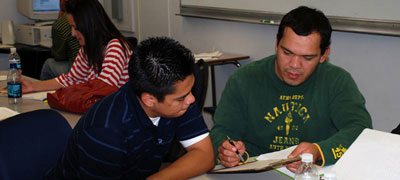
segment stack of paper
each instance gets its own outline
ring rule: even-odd
[[[400,153],[400,135],[369,129],[365,129],[337,162],[332,169],[336,174],[339,180],[366,180],[364,179],[373,180],[398,180],[400,177],[400,159],[398,158]]]
[[[0,121],[13,116],[19,114],[19,113],[10,109],[6,107],[0,107]]]
[[[203,59],[205,61],[218,59],[221,55],[222,57],[223,52],[222,54],[220,51],[216,51],[214,52],[204,53],[194,54],[195,60],[197,61],[201,59]]]
[[[4,81],[7,80],[7,75],[0,75],[0,81]]]

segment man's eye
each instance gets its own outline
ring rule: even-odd
[[[315,57],[311,56],[304,56],[304,59],[307,60],[311,60]]]
[[[287,51],[283,51],[285,55],[290,55],[291,53]]]

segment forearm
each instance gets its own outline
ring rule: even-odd
[[[335,129],[330,137],[326,139],[316,143],[322,151],[322,166],[325,162],[328,165],[334,163],[343,155],[353,142],[365,128],[372,128],[372,120],[365,106],[365,100],[361,93],[358,89],[354,81],[349,74],[346,73],[338,76],[337,80],[332,81],[333,86],[331,90],[331,95],[329,95],[330,109],[330,119]]]
[[[187,179],[205,173],[214,167],[214,158],[213,151],[211,145],[211,141],[209,137],[207,137],[196,144],[197,148],[188,147],[188,152],[183,156],[167,167],[163,169],[155,174],[149,177],[148,180],[156,180],[160,179],[167,180],[171,179],[172,180]]]
[[[42,91],[56,90],[61,88],[63,87],[62,85],[58,83],[56,79],[49,79],[51,80],[40,81],[36,81],[32,82],[31,87],[33,92]]]
[[[321,152],[322,161],[321,164],[322,165],[326,164],[327,165],[335,163],[347,150],[353,142],[365,128],[372,128],[372,122],[368,112],[363,105],[359,105],[355,104],[347,105],[342,102],[340,107],[344,107],[347,109],[340,109],[332,111],[337,113],[333,115],[332,120],[335,125],[337,132],[333,134],[328,138],[322,141],[316,142]]]
[[[167,167],[163,169],[157,173],[149,177],[148,180],[154,180],[161,179],[165,180],[172,179],[170,180],[188,179],[188,178],[200,175],[208,171],[214,167],[214,159],[212,153],[208,154],[208,153],[195,150],[187,153],[179,159]]]
[[[236,79],[232,79],[232,76],[228,81],[226,86],[221,96],[221,99],[216,110],[214,117],[215,122],[210,134],[212,140],[215,153],[217,159],[218,153],[218,149],[221,145],[222,142],[226,140],[228,136],[234,140],[240,141],[239,140],[243,141],[242,135],[246,133],[247,129],[245,128],[247,124],[247,119],[246,112],[242,109],[248,109],[247,102],[242,99],[242,95],[241,87]]]
[[[223,109],[219,109],[218,112],[215,117],[215,123],[210,133],[210,137],[211,137],[214,150],[214,152],[216,159],[216,163],[218,160],[218,149],[225,140],[227,140],[227,136],[228,136],[234,140],[239,141],[244,141],[245,138],[241,135],[243,135],[245,130],[245,126],[244,122],[247,122],[244,120],[246,119],[241,116],[237,114],[232,113],[230,113],[234,111],[225,111],[227,108]]]
[[[218,162],[218,148],[222,145],[223,141],[227,140],[227,136],[235,140],[243,140],[236,137],[241,136],[235,131],[231,131],[225,130],[225,127],[223,127],[215,125],[212,130],[210,134],[210,136],[212,140],[213,148],[214,148],[215,162],[219,163]]]
[[[329,138],[319,142],[316,142],[321,152],[321,160],[320,165],[324,166],[325,165],[329,165],[335,163],[347,150],[353,142],[358,136],[365,128],[371,128],[366,125],[365,126],[359,125],[355,125],[355,123],[349,125],[349,127],[343,128],[340,129],[337,133],[333,135]]]

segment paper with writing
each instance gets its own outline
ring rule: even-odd
[[[279,167],[285,164],[300,160],[300,157],[289,159],[287,157],[294,149],[297,146],[293,146],[284,150],[270,153],[268,153],[261,155],[256,158],[252,158],[257,160],[252,162],[252,159],[246,164],[229,168],[223,167],[222,165],[218,165],[211,171],[208,173],[238,173],[253,172],[257,172],[271,170],[271,169]]]

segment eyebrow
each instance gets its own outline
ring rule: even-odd
[[[298,54],[296,54],[287,48],[281,45],[279,46],[286,51],[290,52],[289,53],[297,55]],[[308,57],[315,57],[318,55],[316,54],[304,54],[306,55],[301,55],[299,56]]]
[[[191,91],[189,91],[189,92],[182,96],[175,98],[175,100],[182,99],[183,99],[191,93]]]

